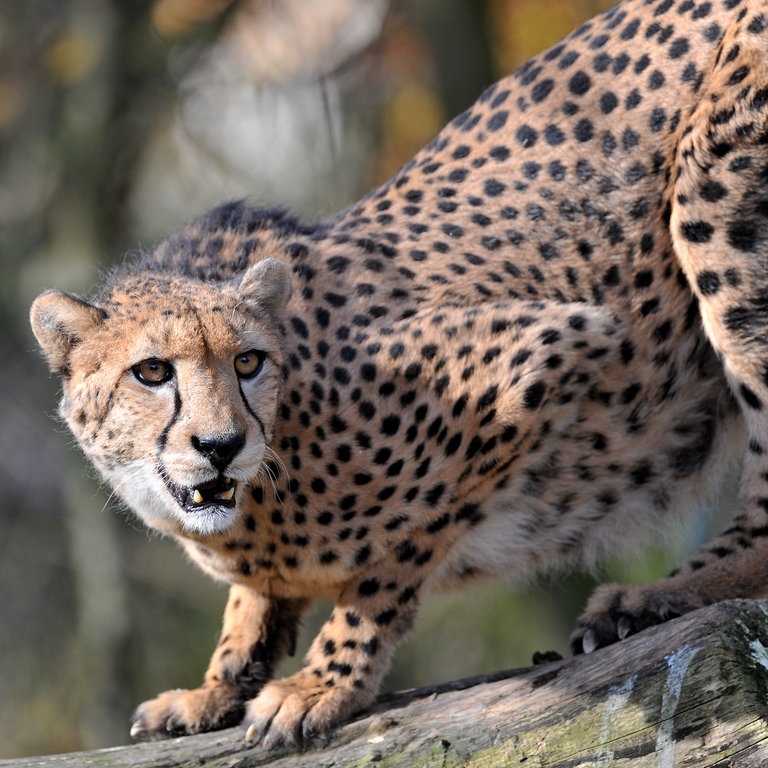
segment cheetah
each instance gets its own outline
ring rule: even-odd
[[[768,3],[764,0],[624,0],[486,91],[391,179],[334,217],[307,226],[284,212],[233,202],[221,205],[109,274],[92,299],[50,290],[35,299],[30,321],[50,367],[62,380],[60,411],[86,455],[117,494],[148,526],[174,538],[204,572],[231,585],[221,635],[200,688],[166,692],[135,710],[131,734],[149,740],[245,723],[248,738],[270,748],[326,732],[372,703],[398,640],[411,626],[424,595],[490,577],[517,578],[583,564],[637,545],[705,507],[733,459],[744,457],[743,499],[731,527],[668,576],[648,586],[603,585],[592,597],[572,637],[573,652],[589,652],[716,600],[766,595],[768,579],[768,157]],[[331,598],[335,607],[308,650],[303,669],[284,679],[272,679],[276,664],[294,648],[299,620],[313,598]]]

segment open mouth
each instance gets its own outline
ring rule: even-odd
[[[226,507],[231,508],[235,506],[235,494],[238,482],[221,474],[214,479],[193,487],[183,487],[166,480],[167,487],[181,508],[188,512],[193,512],[212,507]]]

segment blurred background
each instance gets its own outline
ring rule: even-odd
[[[55,416],[57,382],[49,377],[27,325],[27,311],[32,298],[47,286],[88,293],[103,270],[131,250],[149,247],[171,229],[221,200],[246,196],[258,203],[286,205],[309,221],[336,211],[388,177],[489,84],[612,3],[605,0],[91,0],[0,0],[0,456],[0,758],[86,749],[128,743],[128,719],[136,704],[167,688],[197,686],[217,637],[226,593],[188,564],[173,544],[149,535],[125,513],[112,506]],[[385,687],[410,687],[529,663],[533,650],[567,650],[567,636],[594,582],[578,574],[566,582],[540,583],[521,589],[501,584],[431,600],[398,655]],[[660,548],[638,562],[609,564],[603,577],[644,582],[664,573],[705,534],[697,528],[677,547]],[[308,617],[300,645],[302,651],[329,609],[322,604]]]

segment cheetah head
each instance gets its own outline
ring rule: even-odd
[[[287,266],[269,257],[248,269],[241,279],[217,283],[153,272],[137,272],[116,280],[94,304],[60,291],[47,291],[36,299],[31,310],[32,328],[52,371],[62,378],[62,395],[59,410],[85,453],[115,491],[149,526],[171,534],[203,536],[226,531],[237,517],[247,486],[262,481],[280,399],[284,358],[281,317],[291,289]]]

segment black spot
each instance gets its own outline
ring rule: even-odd
[[[400,427],[401,421],[399,415],[392,414],[383,419],[381,429],[382,434],[389,436],[396,434]]]
[[[538,138],[538,134],[536,130],[527,124],[524,124],[518,128],[516,135],[517,141],[522,147],[527,148],[534,146]]]
[[[347,298],[343,295],[330,292],[324,294],[324,299],[327,303],[336,308],[342,307],[346,304]]]
[[[426,527],[426,531],[431,534],[437,533],[438,532],[448,525],[451,519],[451,514],[447,512],[429,523]]]
[[[713,125],[723,125],[729,122],[733,117],[735,113],[735,108],[731,107],[729,108],[725,108],[714,113],[710,119],[710,123]]]
[[[484,185],[485,194],[491,197],[495,197],[500,195],[506,190],[506,185],[495,179],[487,179]]]
[[[551,92],[555,84],[552,79],[545,79],[537,82],[531,89],[531,97],[534,102],[538,103],[544,100]]]
[[[760,410],[762,407],[762,402],[758,396],[748,387],[744,384],[740,384],[740,394],[748,406],[755,410]]]
[[[372,553],[372,549],[371,546],[366,544],[358,549],[355,555],[354,561],[357,566],[361,565],[365,563],[370,557]]]
[[[714,232],[714,227],[706,221],[701,220],[697,221],[692,221],[681,223],[681,232],[684,238],[691,242],[700,244],[709,242]]]
[[[635,88],[628,94],[625,100],[625,107],[628,111],[636,108],[642,101],[642,97],[638,89]]]
[[[727,229],[727,238],[730,245],[739,250],[746,252],[755,252],[761,239],[757,226],[753,221],[746,219],[741,219],[730,222]]]
[[[727,188],[717,181],[710,179],[701,186],[699,191],[702,198],[708,202],[717,202],[728,194]]]
[[[542,381],[537,381],[525,390],[523,401],[526,408],[530,410],[536,409],[541,403],[544,397],[546,390],[546,386]]]
[[[544,131],[544,136],[547,143],[553,147],[558,146],[564,142],[566,138],[562,130],[557,125],[549,124]]]
[[[706,29],[704,33],[706,40],[711,43],[717,42],[721,37],[723,33],[722,28],[718,24],[713,22]]]
[[[635,275],[634,282],[634,286],[637,288],[646,288],[650,286],[653,282],[653,271],[649,269],[650,270],[642,270]]]
[[[391,608],[380,613],[374,617],[375,623],[379,626],[387,626],[396,618],[397,614],[397,609]]]
[[[444,451],[445,456],[451,456],[455,454],[459,448],[461,444],[463,438],[462,433],[455,433],[448,441],[445,446]]]
[[[697,274],[697,284],[700,291],[703,295],[708,296],[714,295],[719,291],[721,284],[719,276],[716,272],[708,270],[703,270]]]
[[[753,18],[747,28],[750,33],[754,34],[758,34],[763,32],[768,26],[768,22],[763,14],[759,14]]]
[[[768,103],[768,89],[764,88],[756,92],[750,103],[750,109],[760,111],[762,111]]]
[[[580,56],[579,52],[574,50],[570,50],[565,53],[562,57],[558,65],[561,70],[564,70],[571,66]]]
[[[576,126],[574,133],[576,140],[582,143],[586,142],[592,139],[594,135],[594,127],[592,121],[586,118],[579,121]]]
[[[660,302],[660,298],[652,298],[642,303],[640,309],[640,314],[643,316],[647,316],[654,313],[658,311]]]
[[[541,169],[541,164],[534,162],[530,161],[523,164],[523,175],[529,180],[535,180],[539,173]]]
[[[623,133],[621,139],[622,147],[625,151],[629,151],[638,145],[640,138],[638,133],[628,127]]]
[[[724,157],[728,154],[733,150],[733,145],[728,142],[720,142],[711,146],[711,151],[714,156],[720,158]]]
[[[617,265],[612,265],[605,273],[603,279],[603,283],[607,286],[616,286],[620,284],[621,280],[620,271]]]
[[[632,483],[636,486],[640,486],[649,482],[653,475],[652,465],[650,461],[646,460],[642,460],[631,468],[629,473]]]
[[[568,86],[570,93],[576,96],[581,96],[587,93],[591,87],[591,80],[587,73],[579,69],[570,79]]]
[[[492,385],[482,393],[477,402],[476,409],[477,412],[491,407],[496,400],[498,395],[498,385]]]
[[[503,128],[507,121],[509,113],[505,110],[500,110],[502,111],[495,112],[489,119],[486,124],[487,130],[495,132]]]
[[[654,247],[654,236],[650,233],[645,233],[642,237],[640,242],[641,252],[646,255],[650,254]]]
[[[621,343],[620,348],[620,353],[623,364],[627,364],[634,359],[635,353],[634,345],[629,341],[626,340]]]
[[[311,487],[314,493],[320,494],[324,493],[326,489],[326,485],[325,481],[321,478],[314,478],[311,482]]]
[[[660,107],[655,107],[652,111],[649,121],[649,127],[652,133],[659,133],[663,128],[666,122],[667,118],[665,110]]]
[[[543,259],[548,261],[554,259],[559,255],[556,247],[551,243],[540,243],[539,246],[539,252]]]
[[[618,106],[619,102],[617,97],[614,93],[610,91],[603,94],[600,99],[600,107],[603,114],[610,114]]]
[[[433,555],[433,550],[426,550],[415,556],[414,563],[419,566],[423,565],[430,561]]]
[[[688,52],[690,47],[687,38],[676,38],[670,46],[668,55],[672,59],[677,59],[682,57]]]
[[[378,580],[374,578],[361,582],[358,588],[358,594],[364,597],[371,596],[377,593],[380,589],[380,584]],[[356,626],[356,624],[350,624],[350,626]],[[349,624],[349,619],[347,619],[347,620]]]
[[[348,626],[354,628],[360,625],[361,620],[359,616],[355,613],[348,610],[345,614],[345,619]]]

